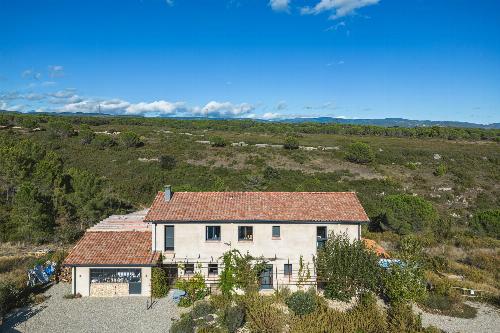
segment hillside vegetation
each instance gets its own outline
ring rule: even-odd
[[[364,231],[365,236],[380,241],[389,251],[397,247],[402,236],[410,234],[418,236],[425,245],[430,272],[460,275],[465,279],[452,283],[486,290],[497,296],[499,291],[500,199],[500,130],[452,128],[393,128],[331,124],[291,124],[238,121],[153,119],[121,117],[69,117],[37,115],[2,114],[0,120],[0,235],[2,242],[23,242],[28,244],[51,243],[69,244],[75,241],[85,229],[107,215],[129,211],[149,206],[156,193],[166,184],[172,184],[174,191],[356,191],[372,222]],[[435,280],[443,280],[440,274]]]

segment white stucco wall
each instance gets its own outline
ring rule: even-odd
[[[256,257],[262,256],[269,259],[269,263],[273,265],[273,273],[278,269],[278,279],[274,273],[274,285],[295,284],[301,254],[305,266],[309,265],[311,275],[314,275],[313,258],[316,254],[317,226],[326,226],[328,234],[332,233],[337,234],[346,233],[351,240],[360,238],[360,224],[332,223],[326,224],[314,223],[293,223],[186,223],[166,224],[174,226],[174,233],[175,247],[174,251],[164,251],[165,246],[164,233],[164,224],[153,225],[153,248],[156,244],[155,250],[163,252],[165,263],[174,262],[187,262],[195,264],[195,271],[199,271],[207,277],[208,273],[207,263],[217,263],[222,254],[230,249],[237,249],[243,253],[247,252]],[[205,239],[206,226],[221,226],[221,241],[209,241]],[[238,226],[253,226],[253,241],[238,241]],[[291,278],[283,276],[284,264],[291,263],[293,274]],[[280,226],[281,234],[279,239],[272,239],[272,226]],[[196,267],[197,263],[203,266],[202,270]],[[182,276],[183,272],[181,268],[178,273]]]
[[[73,294],[78,293],[85,297],[90,295],[90,269],[94,267],[74,267],[72,269],[75,273],[76,270],[76,276],[74,274],[71,276],[76,277],[74,284],[72,280],[72,290]],[[150,296],[151,288],[151,267],[126,267],[127,269],[141,269],[141,296]],[[125,268],[125,267],[96,267],[94,268]]]

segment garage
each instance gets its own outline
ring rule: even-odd
[[[151,296],[151,273],[152,267],[157,265],[159,253],[151,251],[151,241],[152,237],[149,225],[142,222],[147,211],[141,211],[126,215],[113,216],[100,222],[100,223],[89,229],[71,251],[65,260],[63,264],[72,268],[72,293],[84,296],[104,297],[123,296]]]

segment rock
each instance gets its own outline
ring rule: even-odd
[[[433,155],[434,160],[440,160],[442,158],[441,155],[436,153],[436,154]]]

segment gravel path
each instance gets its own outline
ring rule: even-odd
[[[168,332],[172,322],[171,317],[178,318],[179,314],[177,307],[168,297],[158,300],[151,310],[146,309],[147,297],[139,297],[93,298],[88,297],[77,299],[64,299],[63,295],[70,293],[71,286],[67,283],[60,283],[47,290],[46,294],[50,298],[41,304],[31,307],[20,309],[12,313],[4,320],[4,324],[0,328],[1,332],[51,333],[84,332]]]
[[[478,309],[477,316],[472,319],[457,318],[427,313],[417,308],[416,307],[416,312],[422,314],[422,324],[425,326],[433,325],[447,332],[452,333],[458,332],[465,333],[496,333],[500,332],[500,311],[486,304],[473,302],[467,302],[467,304]]]

